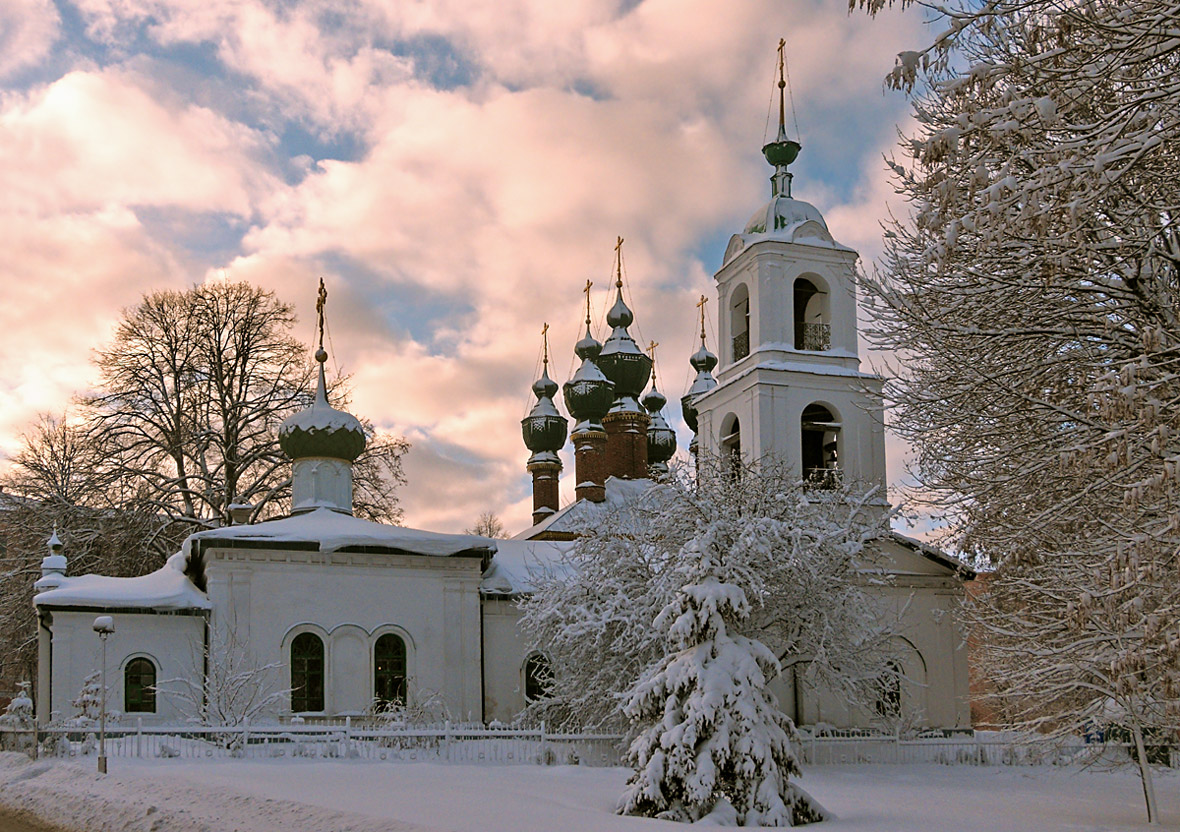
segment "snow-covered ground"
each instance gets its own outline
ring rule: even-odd
[[[618,817],[612,811],[628,774],[627,770],[566,767],[399,764],[358,761],[258,761],[110,760],[111,773],[103,778],[93,772],[93,758],[81,763],[31,762],[20,754],[0,754],[0,802],[32,811],[48,821],[85,832],[275,832],[411,832],[449,830],[456,832],[599,832],[683,827],[659,821]],[[809,769],[801,783],[838,818],[815,829],[830,832],[1106,832],[1148,828],[1143,819],[1142,794],[1132,771],[1104,772],[1051,768],[990,768],[926,766],[826,766]],[[1180,775],[1165,772],[1157,782],[1164,824],[1154,829],[1180,830]]]

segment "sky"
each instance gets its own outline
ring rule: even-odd
[[[835,238],[861,252],[864,269],[881,253],[881,219],[906,207],[893,193],[884,160],[907,125],[909,104],[881,84],[899,52],[920,45],[925,31],[916,13],[848,14],[843,0],[503,0],[492,3],[398,0],[0,0],[0,426],[0,467],[41,412],[62,413],[97,380],[91,350],[109,342],[121,313],[146,292],[220,279],[247,280],[294,304],[301,318],[296,336],[313,344],[317,280],[327,282],[331,361],[353,379],[352,411],[411,441],[400,498],[408,526],[459,532],[485,511],[496,511],[511,532],[529,526],[531,491],[520,427],[539,367],[542,325],[549,323],[553,378],[563,383],[576,367],[572,349],[583,328],[583,286],[590,279],[597,328],[604,316],[617,236],[621,235],[636,339],[656,340],[660,386],[673,402],[665,410],[686,448],[689,435],[675,403],[690,383],[698,296],[717,297],[712,278],[728,240],[769,196],[769,169],[759,152],[767,133],[779,37],[786,38],[792,96],[803,152],[794,166],[794,195],[820,207]],[[890,480],[902,480],[906,448],[889,438]],[[573,499],[573,461],[567,447],[562,498]],[[862,348],[862,368],[884,366]]]

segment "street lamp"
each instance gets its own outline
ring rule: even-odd
[[[100,682],[101,686],[100,730],[98,766],[97,771],[103,774],[107,773],[107,762],[105,752],[105,728],[106,706],[106,642],[109,635],[115,632],[114,620],[112,616],[104,615],[96,618],[93,624],[93,629],[99,636],[102,646],[102,658]]]

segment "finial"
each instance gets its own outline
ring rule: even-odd
[[[586,284],[582,291],[586,294],[586,323],[588,332],[591,324],[591,304],[590,291],[593,284],[591,280],[587,279]]]
[[[56,521],[53,527],[53,532],[51,537],[46,543],[52,554],[58,554],[64,547],[58,535],[58,529]]]
[[[785,77],[785,38],[780,38],[778,47],[779,69],[779,79],[778,83],[779,93],[779,128],[778,141],[786,141],[785,122],[785,99],[784,97],[786,84]]]
[[[708,301],[708,299],[703,293],[696,305],[700,312],[700,336],[702,347],[705,345],[706,336],[705,327],[705,305]]]
[[[543,364],[547,372],[548,360],[549,362],[548,353],[548,345],[547,334],[549,327],[547,322],[543,324],[543,328],[541,332],[543,339]]]
[[[616,287],[621,290],[622,286],[621,257],[621,250],[624,240],[621,236],[619,236],[615,247],[616,257],[616,268],[617,274],[616,283]]]
[[[652,364],[651,378],[653,386],[654,387],[656,379],[656,374],[655,351],[659,344],[659,343],[651,340],[646,350],[650,356]]]
[[[317,324],[318,328],[318,348],[315,355],[315,359],[322,364],[326,361],[327,355],[323,345],[325,322],[324,313],[327,297],[327,292],[323,278],[321,277],[319,282],[319,286],[316,305],[318,320]]]

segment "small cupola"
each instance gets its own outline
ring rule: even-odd
[[[323,347],[324,311],[327,293],[321,278],[317,304],[319,336],[319,345],[314,356],[318,366],[317,388],[312,405],[285,420],[279,430],[280,447],[293,461],[292,514],[324,508],[352,514],[352,464],[366,448],[364,428],[356,416],[329,406],[326,391],[325,366],[328,355]]]
[[[537,401],[527,416],[521,421],[522,433],[525,445],[532,452],[527,463],[527,469],[533,477],[534,506],[533,517],[535,525],[557,511],[559,504],[559,478],[562,464],[558,453],[565,443],[567,437],[568,425],[566,418],[559,413],[554,401],[559,386],[548,376],[548,346],[547,339],[548,323],[542,329],[543,343],[543,366],[541,375],[531,387]]]
[[[653,357],[653,370],[651,380],[651,387],[640,401],[649,414],[650,421],[647,434],[648,475],[653,479],[660,479],[669,473],[668,463],[675,454],[677,445],[675,433],[668,424],[662,413],[662,409],[667,403],[667,398],[658,390],[654,366],[654,349],[657,345],[653,342],[651,346]]]
[[[698,428],[698,413],[695,403],[696,399],[719,384],[712,374],[712,370],[718,365],[718,357],[707,349],[705,327],[705,308],[707,297],[702,295],[697,305],[700,312],[700,347],[689,359],[690,364],[697,373],[689,389],[681,399],[682,414],[686,424],[696,435]],[[695,437],[693,441],[695,447],[696,441]]]
[[[67,568],[67,559],[63,552],[64,546],[58,535],[56,524],[52,534],[47,543],[49,554],[42,559],[41,566],[41,578],[35,582],[34,588],[39,592],[58,588],[62,585]]]
[[[616,301],[607,314],[607,323],[613,330],[604,343],[597,359],[598,367],[613,384],[615,397],[610,412],[644,413],[636,398],[642,393],[650,375],[652,362],[648,355],[641,349],[629,333],[628,328],[634,321],[634,315],[623,299],[622,262],[621,246],[624,240],[620,237],[616,246],[617,259],[616,282]]]

